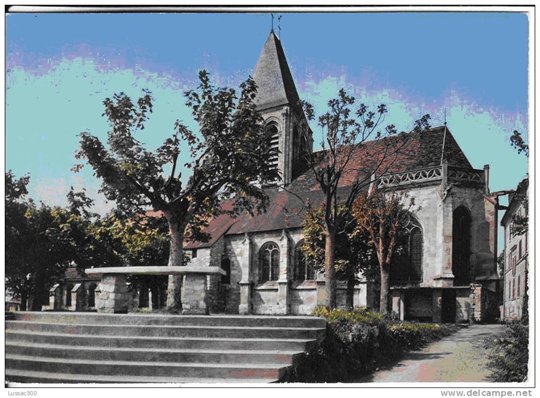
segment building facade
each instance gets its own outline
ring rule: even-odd
[[[509,202],[508,207],[500,223],[504,227],[503,276],[504,285],[503,294],[503,316],[505,320],[517,320],[522,318],[525,312],[525,308],[529,289],[528,270],[529,265],[528,260],[528,235],[527,230],[523,228],[524,222],[527,226],[528,214],[528,177],[520,182],[514,194],[509,197]]]

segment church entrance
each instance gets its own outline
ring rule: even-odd
[[[456,291],[453,289],[445,289],[442,291],[441,314],[441,321],[444,323],[454,323],[456,319]]]

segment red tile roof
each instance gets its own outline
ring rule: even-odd
[[[379,169],[389,173],[405,172],[440,165],[444,140],[444,159],[451,166],[473,169],[471,165],[448,129],[445,138],[444,127],[438,127],[422,132],[414,132],[381,140],[368,142],[356,149],[341,179],[340,188],[338,192],[344,199],[349,191],[351,184],[358,178],[368,178],[374,168],[383,158],[385,148],[398,143],[406,138],[406,144],[400,152],[385,159]],[[322,201],[324,197],[312,172],[308,170],[302,174],[284,189],[272,188],[267,189],[267,193],[270,199],[270,203],[266,213],[253,216],[247,214],[234,218],[228,215],[221,215],[211,220],[206,230],[212,237],[209,242],[190,242],[185,245],[186,249],[210,247],[220,238],[224,235],[230,235],[295,228],[301,228],[307,203],[317,207]],[[322,152],[316,152],[313,156],[321,156]]]

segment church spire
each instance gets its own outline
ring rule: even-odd
[[[276,149],[277,155],[269,160],[269,167],[278,169],[281,177],[281,184],[288,185],[296,176],[300,175],[305,164],[305,156],[311,153],[313,144],[312,133],[303,111],[299,96],[294,83],[280,40],[272,30],[267,38],[256,65],[253,77],[257,86],[257,94],[255,98],[256,105],[264,120],[265,127],[271,137],[270,145]]]
[[[280,40],[272,29],[258,59],[253,77],[258,87],[256,101],[260,110],[287,104],[294,108],[300,107],[300,100]]]

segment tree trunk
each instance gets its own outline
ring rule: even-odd
[[[351,310],[353,309],[354,305],[354,290],[356,279],[354,274],[350,274],[348,278],[347,283],[346,304],[347,308]]]
[[[331,309],[336,308],[336,292],[335,269],[335,232],[331,227],[325,235],[325,280],[326,302],[326,306]]]
[[[21,295],[21,303],[20,310],[22,311],[26,311],[27,309],[27,294],[26,292],[22,292]]]
[[[390,277],[389,267],[386,265],[380,265],[380,275],[381,279],[380,284],[380,307],[379,309],[380,313],[384,315],[388,313],[388,306],[389,284],[389,275]]]
[[[31,311],[41,311],[41,309],[43,301],[42,297],[44,293],[40,290],[37,291],[33,292],[32,297],[31,303],[29,306]]]
[[[184,225],[181,224],[175,221],[172,216],[166,216],[168,221],[170,234],[170,249],[168,266],[183,266],[183,247]],[[167,298],[167,309],[176,310],[180,309],[181,304],[180,299],[180,291],[182,280],[182,276],[176,275],[169,275],[168,279]]]

